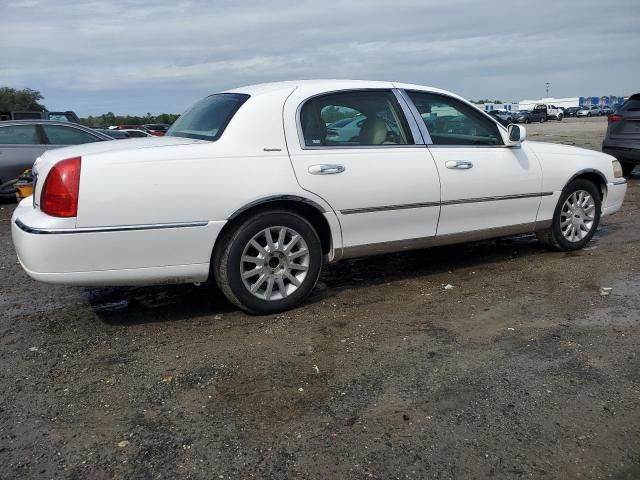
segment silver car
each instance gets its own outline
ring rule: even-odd
[[[583,117],[600,116],[601,114],[600,107],[598,106],[584,106],[577,112],[576,116],[579,117]]]
[[[0,185],[17,178],[24,171],[31,168],[36,158],[46,150],[72,145],[101,141],[112,140],[112,138],[106,135],[78,124],[60,121],[39,120],[22,120],[0,121]],[[14,188],[10,185],[0,190],[0,197],[14,197]]]

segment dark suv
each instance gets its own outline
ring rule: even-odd
[[[617,158],[622,165],[625,176],[630,174],[635,167],[640,163],[640,93],[630,96],[620,107],[616,112],[608,116],[608,127],[602,147],[602,151]]]

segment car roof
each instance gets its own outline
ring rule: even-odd
[[[249,85],[224,91],[221,93],[242,93],[252,95],[257,95],[275,92],[281,90],[289,90],[296,87],[308,87],[325,89],[329,91],[333,89],[341,89],[392,88],[415,89],[426,89],[438,92],[449,93],[443,90],[423,85],[387,81],[367,80],[335,79],[316,79],[312,80],[295,80],[265,83]]]
[[[294,91],[304,96],[309,96],[336,91],[364,89],[388,89],[395,88],[409,90],[426,91],[426,92],[443,94],[463,101],[468,103],[467,99],[448,91],[430,86],[399,82],[368,80],[330,79],[317,79],[315,80],[297,80],[267,83],[258,84],[245,86],[224,91],[219,93],[230,93],[247,94],[253,97],[273,95],[287,97]]]

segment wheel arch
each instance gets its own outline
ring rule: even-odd
[[[213,253],[220,246],[228,233],[232,231],[235,226],[240,224],[247,218],[260,212],[275,209],[291,211],[300,215],[312,224],[319,236],[322,248],[322,252],[325,256],[330,253],[334,247],[332,237],[332,232],[329,223],[324,215],[328,210],[313,200],[297,195],[274,195],[255,200],[241,207],[228,217],[227,222],[219,234],[214,246]]]
[[[601,199],[603,203],[604,203],[607,192],[607,182],[606,177],[603,173],[598,170],[594,169],[583,169],[572,176],[564,185],[563,190],[573,181],[579,179],[583,179],[588,180],[595,184],[601,194]]]

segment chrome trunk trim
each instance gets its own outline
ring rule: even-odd
[[[178,223],[160,224],[138,225],[128,225],[108,227],[71,228],[63,229],[40,229],[35,227],[31,227],[23,223],[20,219],[15,219],[15,225],[26,233],[43,235],[58,234],[100,233],[130,231],[152,230],[163,229],[185,228],[196,227],[203,227],[208,225],[208,222],[196,222]]]

